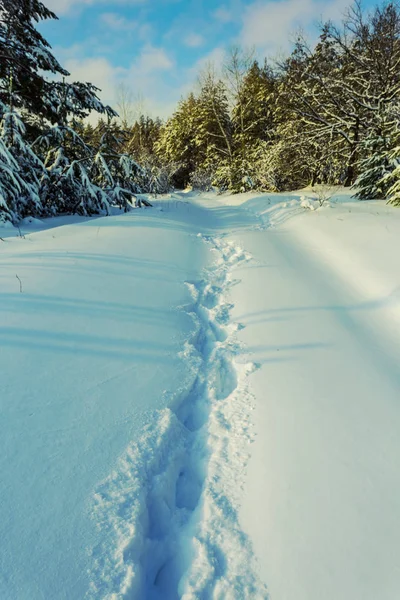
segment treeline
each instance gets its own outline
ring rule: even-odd
[[[17,221],[27,216],[45,217],[63,213],[78,213],[84,215],[99,213],[108,214],[111,205],[117,205],[127,210],[135,200],[135,193],[151,189],[157,190],[158,183],[155,169],[149,172],[135,161],[132,153],[125,149],[121,131],[112,124],[118,114],[99,100],[97,88],[89,83],[66,83],[65,78],[69,75],[53,55],[49,45],[35,27],[39,21],[58,18],[38,0],[2,0],[0,26],[0,221]],[[102,114],[105,118],[97,128],[98,137],[85,136],[83,121],[93,111]]]
[[[176,166],[172,179],[175,185],[182,186],[189,184],[204,189],[213,186],[234,191],[261,190],[283,191],[321,183],[354,186],[358,198],[385,198],[395,204],[400,204],[400,116],[399,112],[400,72],[400,12],[397,3],[388,2],[365,14],[360,3],[356,3],[349,9],[341,27],[328,23],[321,26],[318,42],[311,48],[303,38],[299,37],[290,56],[278,64],[270,65],[251,61],[238,49],[232,51],[222,77],[217,77],[211,68],[202,77],[199,90],[181,101],[172,117],[156,133],[149,154],[160,164]]]
[[[27,215],[42,217],[67,212],[84,214],[107,213],[113,203],[128,210],[139,192],[163,193],[174,187],[192,186],[204,190],[212,187],[237,192],[252,190],[284,191],[317,184],[353,186],[358,199],[381,198],[400,205],[400,8],[395,2],[383,3],[367,14],[356,1],[340,27],[328,22],[321,27],[318,42],[311,48],[303,37],[298,38],[290,55],[278,64],[260,64],[238,49],[232,51],[221,77],[210,68],[202,76],[197,90],[181,100],[174,114],[165,122],[145,116],[132,123],[123,122],[112,108],[101,103],[97,88],[88,83],[66,83],[68,74],[53,55],[48,44],[34,26],[38,21],[58,18],[38,0],[3,0],[0,23],[0,219],[16,222]],[[102,116],[94,128],[84,120],[93,110]]]

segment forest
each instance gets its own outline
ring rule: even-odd
[[[237,47],[231,49],[220,73],[210,65],[200,76],[196,88],[180,101],[174,113],[165,121],[142,114],[133,122],[99,99],[100,90],[90,83],[70,82],[68,73],[53,54],[49,44],[36,27],[39,22],[58,18],[38,0],[3,0],[0,29],[0,221],[16,223],[27,216],[46,217],[66,213],[86,215],[107,214],[114,205],[126,210],[142,201],[136,197],[141,193],[163,194],[174,188],[216,189],[235,193],[249,191],[283,191],[321,184],[351,186],[357,199],[381,199],[400,206],[400,8],[396,2],[381,4],[366,13],[359,1],[350,6],[340,26],[331,22],[320,24],[318,41],[311,45],[303,35],[297,35],[289,56],[273,61],[257,61],[252,53]],[[97,125],[86,119],[92,113],[98,113]]]

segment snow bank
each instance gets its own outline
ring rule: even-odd
[[[245,531],[249,534],[272,598],[304,600],[355,600],[395,600],[399,593],[397,548],[400,542],[398,503],[400,481],[396,457],[400,455],[399,427],[400,353],[399,339],[400,279],[398,264],[400,232],[400,212],[379,202],[356,203],[348,197],[331,199],[331,208],[312,211],[301,207],[301,191],[296,198],[263,196],[234,199],[236,204],[253,213],[257,223],[251,230],[247,226],[233,236],[253,257],[252,265],[242,265],[236,272],[242,283],[231,290],[234,320],[244,325],[238,335],[247,350],[244,358],[260,365],[250,381],[256,401],[254,417],[256,440],[252,448],[240,517]]]
[[[2,366],[0,384],[0,436],[2,441],[0,503],[1,510],[0,597],[5,600],[41,598],[83,599],[89,586],[88,572],[93,566],[88,551],[101,543],[103,534],[91,517],[91,498],[99,483],[114,470],[118,459],[153,419],[154,412],[167,410],[169,399],[164,390],[175,390],[177,379],[183,385],[192,378],[191,369],[179,355],[184,342],[193,331],[192,318],[178,307],[192,301],[184,281],[199,279],[209,257],[204,242],[192,234],[191,216],[185,213],[188,224],[168,213],[136,211],[132,214],[84,221],[29,234],[24,227],[25,238],[13,236],[0,243],[0,361]]]
[[[236,337],[239,327],[231,322],[227,295],[234,284],[233,269],[251,259],[239,244],[224,240],[225,230],[244,223],[241,210],[210,211],[179,194],[155,201],[153,210],[86,220],[53,228],[46,222],[44,231],[9,237],[2,247],[0,360],[3,368],[0,384],[1,419],[0,430],[4,451],[0,459],[2,476],[0,525],[2,537],[0,596],[6,600],[40,598],[116,598],[155,599],[213,597],[267,598],[265,588],[257,576],[251,545],[239,524],[240,495],[252,435],[250,421],[252,398],[248,390],[248,376],[257,367],[250,361],[242,361]]]

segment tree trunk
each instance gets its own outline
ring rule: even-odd
[[[354,183],[356,179],[356,171],[357,153],[357,149],[353,145],[351,152],[349,160],[346,171],[346,175],[344,183],[344,187],[351,187]]]
[[[356,119],[354,129],[353,142],[351,146],[351,151],[347,168],[346,176],[344,186],[349,187],[355,183],[356,177],[356,167],[358,159],[358,146],[360,135],[360,126],[359,119]]]

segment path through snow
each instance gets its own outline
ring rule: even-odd
[[[0,437],[2,441],[0,503],[0,596],[2,600],[102,600],[220,600],[265,599],[268,591],[275,600],[398,600],[400,585],[398,550],[400,544],[399,499],[400,412],[399,271],[400,212],[375,203],[339,203],[314,212],[301,207],[300,196],[249,195],[187,198],[182,194],[155,203],[155,209],[82,222],[26,234],[24,240],[7,231],[0,248],[1,320]]]
[[[239,263],[250,260],[250,255],[222,236],[214,237],[200,235],[211,247],[216,257],[215,263],[206,271],[204,280],[187,282],[194,302],[185,308],[195,322],[195,331],[180,356],[191,365],[192,379],[188,387],[174,394],[170,401],[170,408],[159,413],[142,438],[128,449],[112,475],[98,487],[95,497],[94,515],[107,541],[95,549],[90,596],[94,598],[106,597],[163,600],[206,598],[258,599],[266,598],[266,590],[256,576],[250,544],[238,521],[238,500],[248,455],[248,446],[252,437],[249,420],[252,400],[247,387],[247,375],[256,368],[253,363],[241,364],[235,361],[238,347],[235,335],[238,326],[230,321],[230,306],[226,300],[227,291],[234,283],[233,270]]]

